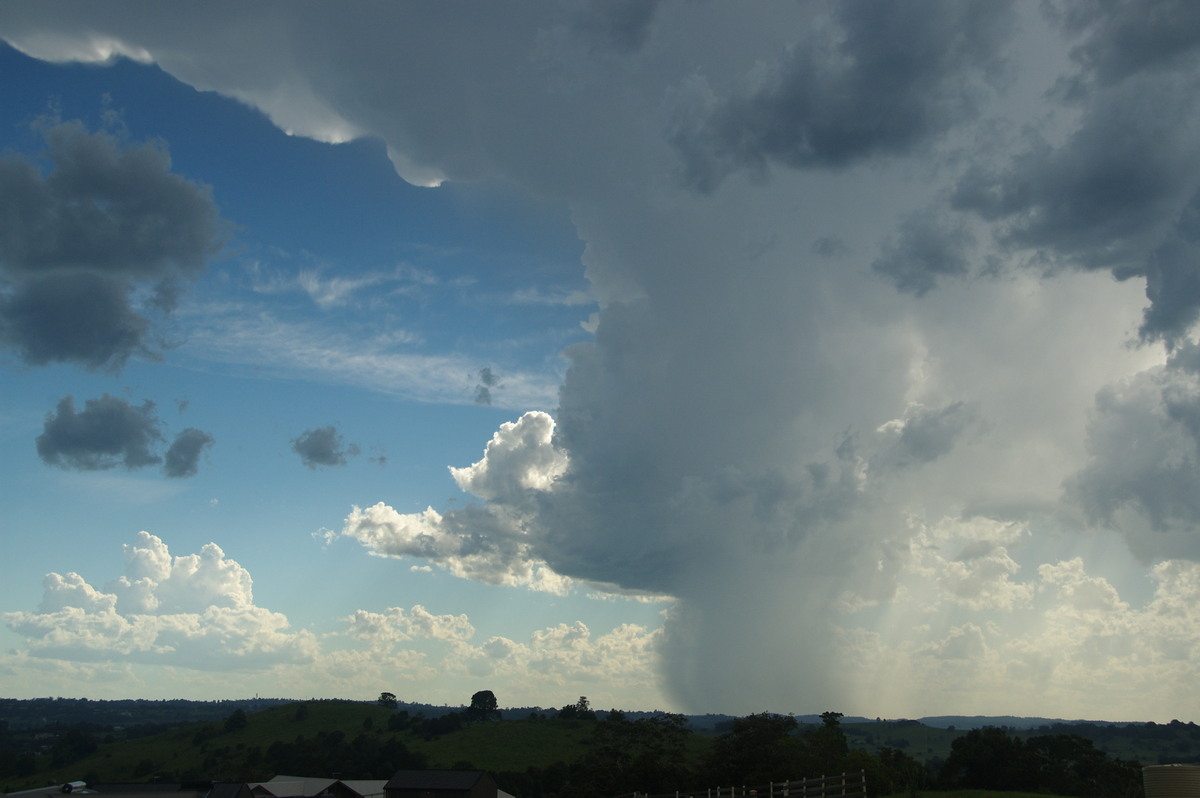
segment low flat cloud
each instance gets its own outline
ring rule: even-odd
[[[162,347],[157,323],[170,314],[182,289],[203,270],[222,244],[221,224],[208,188],[172,173],[166,148],[160,142],[131,146],[116,132],[89,132],[81,122],[62,122],[41,128],[51,169],[44,174],[32,161],[12,155],[0,156],[0,343],[25,364],[71,363],[85,368],[119,371],[131,356],[155,357]]]
[[[106,393],[99,398],[85,400],[83,409],[77,411],[73,395],[64,396],[45,420],[43,433],[36,438],[36,446],[39,456],[46,464],[68,470],[99,471],[122,467],[130,471],[162,464],[168,477],[189,477],[195,475],[201,455],[215,442],[209,433],[193,428],[185,429],[177,435],[163,458],[158,449],[164,441],[163,424],[157,415],[154,403],[148,400],[137,406]]]
[[[332,467],[345,465],[350,457],[357,456],[361,451],[357,444],[347,444],[334,425],[307,430],[292,441],[292,448],[300,457],[304,465],[313,470],[319,467]]]

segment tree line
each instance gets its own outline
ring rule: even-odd
[[[560,724],[564,734],[586,742],[550,766],[504,769],[494,773],[501,788],[521,798],[608,798],[635,792],[650,794],[733,786],[755,787],[777,782],[864,770],[871,796],[939,789],[1017,790],[1089,798],[1138,798],[1141,794],[1140,763],[1111,758],[1086,738],[1056,726],[1032,737],[1004,728],[976,729],[956,737],[945,760],[919,762],[898,746],[870,750],[849,745],[839,712],[823,712],[817,725],[803,725],[790,715],[760,713],[731,720],[719,736],[694,732],[685,716],[663,713],[633,718],[618,710],[596,711],[583,696],[557,710],[535,711],[513,722]],[[377,703],[390,711],[366,713],[351,731],[330,730],[257,744],[243,732],[250,720],[240,706],[222,720],[189,727],[181,741],[202,756],[187,772],[160,773],[158,763],[147,760],[137,765],[137,778],[263,780],[281,772],[323,776],[339,773],[348,778],[387,778],[398,769],[436,767],[474,768],[465,749],[463,761],[430,763],[420,745],[477,724],[494,724],[503,717],[492,691],[478,691],[464,709],[429,716],[401,709],[393,693],[382,693]],[[102,730],[83,726],[62,731],[42,757],[55,765],[74,762],[96,751]],[[4,754],[6,731],[0,723],[0,779],[28,772],[29,763]],[[322,701],[286,710],[290,722],[304,722]],[[1171,732],[1190,731],[1192,725],[1172,724]],[[87,781],[97,781],[100,774],[84,774]]]

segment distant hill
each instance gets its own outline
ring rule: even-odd
[[[918,719],[925,725],[937,728],[951,728],[965,730],[988,727],[1004,727],[1012,729],[1034,729],[1046,726],[1076,724],[1115,725],[1125,725],[1121,722],[1077,719],[1073,720],[1036,717],[1002,716],[929,716]]]

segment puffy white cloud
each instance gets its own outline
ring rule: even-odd
[[[415,605],[407,615],[403,608],[391,607],[384,613],[376,613],[363,610],[358,610],[346,619],[350,635],[359,639],[369,641],[396,642],[407,641],[419,637],[451,642],[468,640],[476,633],[466,614],[452,615],[433,615],[421,605]]]
[[[126,572],[100,592],[77,574],[47,574],[43,599],[36,612],[9,612],[3,616],[8,627],[27,638],[30,654],[58,659],[158,663],[199,669],[260,668],[276,663],[308,661],[316,651],[315,638],[304,630],[292,630],[286,616],[254,605],[250,574],[213,543],[203,546],[199,554],[172,557],[161,539],[144,531],[139,533],[137,543],[125,545]]]
[[[557,573],[535,551],[527,524],[535,510],[536,495],[549,490],[567,468],[567,455],[553,444],[554,422],[547,413],[531,410],[514,423],[505,423],[487,445],[482,459],[468,467],[449,469],[460,488],[492,503],[484,507],[470,507],[441,514],[431,507],[420,513],[403,514],[382,503],[364,509],[355,507],[347,517],[340,535],[355,539],[375,553],[386,556],[425,559],[449,569],[454,575],[494,584],[525,585],[546,592],[561,594],[569,589],[572,581]]]
[[[570,581],[552,573],[543,560],[535,556],[519,520],[501,508],[472,508],[449,512],[444,516],[431,508],[419,513],[403,514],[382,503],[364,509],[355,507],[345,520],[341,535],[358,541],[378,555],[400,558],[421,558],[446,568],[456,576],[496,585],[525,585],[559,594],[568,588]]]
[[[493,637],[469,653],[467,664],[470,674],[479,677],[524,677],[531,680],[526,695],[546,697],[558,687],[564,703],[574,699],[577,689],[586,693],[596,705],[619,705],[622,696],[632,689],[644,691],[655,683],[657,648],[663,630],[649,630],[636,624],[622,624],[602,635],[594,636],[586,624],[577,621],[571,624],[561,624],[534,632],[526,644],[502,637]]]
[[[518,422],[505,422],[487,444],[483,458],[472,465],[462,468],[451,467],[450,472],[460,488],[482,499],[499,501],[510,504],[524,501],[524,492],[532,490],[544,491],[551,488],[554,481],[565,473],[568,463],[567,454],[553,444],[554,421],[546,412],[532,411],[522,415]]]

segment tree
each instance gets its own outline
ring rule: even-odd
[[[626,794],[632,792],[666,793],[676,788],[690,777],[690,757],[687,750],[687,741],[691,734],[685,717],[666,713],[631,721],[610,714],[605,721],[594,725],[588,756],[575,765],[572,772],[573,794],[590,792],[601,795]]]
[[[499,720],[501,716],[496,697],[491,690],[483,690],[472,694],[471,703],[465,713],[468,721],[478,721]]]
[[[807,754],[806,769],[810,769],[813,773],[830,773],[842,771],[846,757],[849,752],[849,746],[839,723],[844,714],[827,710],[821,714],[822,726],[807,733],[804,737]]]
[[[802,743],[795,733],[798,727],[795,717],[770,713],[762,713],[734,719],[730,731],[718,737],[710,748],[707,758],[708,778],[717,783],[757,784],[800,777],[804,775],[796,769],[802,753]]]
[[[591,709],[590,704],[586,696],[580,696],[578,700],[575,704],[564,706],[559,712],[557,718],[564,719],[596,720],[596,713]]]
[[[1003,728],[985,727],[980,729],[973,729],[952,742],[950,753],[940,772],[939,779],[943,788],[950,789],[1030,790],[1036,786],[1036,775],[1026,770],[1022,740],[1009,736]]]
[[[393,710],[397,708],[398,704],[397,698],[395,694],[390,692],[382,692],[377,700],[378,704]]]
[[[246,727],[248,722],[245,712],[241,709],[236,709],[228,716],[224,724],[225,731],[230,732],[242,729]]]

